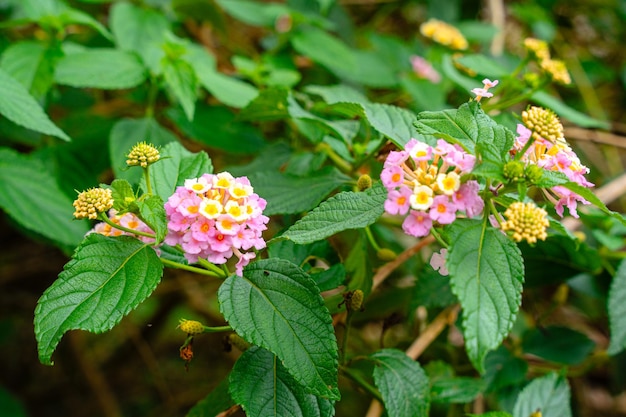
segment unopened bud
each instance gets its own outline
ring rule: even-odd
[[[233,346],[234,346],[242,352],[246,351],[247,350],[251,347],[251,344],[242,338],[242,337],[235,333],[232,333],[228,335],[228,342]]]
[[[133,146],[127,156],[127,160],[126,162],[128,166],[140,166],[145,169],[147,166],[156,162],[160,159],[160,154],[158,150],[154,145],[144,142],[140,142]]]
[[[181,319],[178,327],[184,332],[190,335],[200,334],[204,332],[204,326],[201,322],[192,320]]]
[[[386,248],[382,248],[377,251],[377,256],[380,260],[387,261],[391,261],[395,259],[396,259],[397,255],[393,250]]]
[[[524,174],[526,178],[531,184],[535,184],[539,182],[541,179],[543,175],[543,168],[533,164],[529,164],[524,170]]]
[[[372,187],[372,180],[370,176],[366,174],[360,176],[357,182],[357,187],[359,191],[363,191]]]
[[[520,161],[509,161],[504,165],[503,172],[504,177],[510,180],[515,182],[519,181],[523,178],[524,174],[524,163]]]
[[[348,309],[352,311],[359,311],[363,308],[362,307],[364,296],[363,290],[357,289],[352,294],[349,300],[348,305]]]

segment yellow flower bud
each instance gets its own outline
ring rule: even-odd
[[[522,120],[527,128],[533,131],[533,136],[536,140],[542,138],[548,140],[553,143],[565,141],[563,131],[563,126],[555,113],[550,110],[535,106],[531,106],[526,110],[522,112]]]
[[[200,334],[204,332],[204,326],[201,322],[192,320],[180,319],[180,322],[178,326],[182,331],[190,335]]]
[[[126,162],[128,166],[140,166],[146,168],[147,166],[156,162],[160,159],[160,154],[158,150],[154,145],[145,142],[141,142],[133,146],[127,156],[127,160]]]
[[[99,213],[103,213],[112,208],[113,204],[112,192],[110,189],[96,188],[92,188],[85,191],[81,192],[73,203],[75,208],[74,217],[77,219],[83,219],[87,218],[92,219],[96,219]]]
[[[536,243],[538,239],[544,241],[547,237],[546,228],[550,225],[547,216],[547,212],[543,209],[538,207],[532,202],[527,203],[515,202],[510,205],[504,213],[507,220],[501,224],[502,230],[509,233],[515,242],[520,242],[524,240],[531,244]]]

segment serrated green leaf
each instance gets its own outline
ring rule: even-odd
[[[310,273],[310,277],[316,282],[316,284],[321,292],[327,291],[336,288],[344,283],[346,279],[346,271],[344,265],[339,263],[317,273]]]
[[[190,409],[186,416],[187,417],[215,417],[235,404],[229,393],[229,378],[227,377],[218,384],[209,394]]]
[[[485,385],[482,380],[468,377],[453,377],[451,378],[440,378],[431,382],[431,387],[430,392],[432,403],[468,403],[472,401],[485,390]]]
[[[154,195],[138,201],[136,203],[139,209],[139,217],[156,233],[156,242],[161,242],[165,237],[168,231],[167,226],[167,219],[164,207],[164,201],[159,195]]]
[[[485,365],[486,371],[483,378],[487,387],[487,391],[491,392],[515,385],[521,385],[525,380],[528,369],[528,363],[523,359],[512,354],[505,346],[501,347],[489,353],[485,359]]]
[[[226,279],[219,289],[218,296],[221,311],[225,318],[235,331],[248,341],[269,350],[277,356],[285,367],[300,384],[304,386],[310,393],[332,399],[339,399],[339,392],[337,388],[337,365],[338,357],[336,340],[332,325],[332,319],[317,288],[311,278],[298,267],[285,260],[275,259],[265,259],[248,265],[244,270],[243,277],[234,275]]]
[[[337,38],[331,35],[325,31],[314,27],[308,27],[295,33],[290,39],[294,49],[299,53],[308,57],[341,77],[345,77],[358,71],[357,61],[352,49]]]
[[[35,312],[35,333],[38,344],[39,358],[42,363],[52,365],[51,356],[64,333],[70,330],[79,329],[97,333],[109,330],[152,293],[161,279],[163,266],[153,249],[137,239],[125,236],[113,238],[94,233],[87,236],[57,279],[43,294],[39,300]]]
[[[72,215],[73,211],[72,200],[63,193],[55,181],[54,177],[40,160],[20,154],[10,149],[0,148],[0,205],[7,214],[23,227],[65,247],[71,248],[76,246],[83,238],[84,234],[89,230],[89,222],[73,220]]]
[[[123,179],[115,179],[111,184],[109,188],[112,190],[112,196],[114,203],[113,208],[119,212],[124,212],[128,211],[130,204],[135,202],[136,198],[135,194],[129,182]]]
[[[611,334],[610,342],[607,351],[608,355],[614,355],[626,348],[626,303],[623,301],[626,300],[626,261],[622,261],[613,278],[608,295],[608,312]]]
[[[438,307],[445,307],[453,304],[457,302],[456,296],[452,293],[450,285],[450,277],[444,276],[430,268],[420,273],[415,285],[415,288],[411,302],[412,310],[416,309],[419,305],[427,308]]]
[[[165,81],[167,85],[184,110],[188,120],[194,120],[195,102],[197,98],[198,82],[195,72],[189,63],[179,59],[164,59],[161,64]]]
[[[153,10],[136,6],[125,2],[114,3],[110,10],[109,23],[116,43],[120,49],[127,51],[132,51],[138,54],[146,65],[154,74],[160,74],[160,63],[165,53],[161,47],[164,42],[166,34],[171,29],[168,21],[163,14]]]
[[[391,417],[428,417],[430,405],[428,377],[418,363],[407,356],[404,352],[394,349],[383,349],[369,356],[375,363],[373,374],[374,380],[383,398],[387,414]]]
[[[264,139],[257,128],[248,123],[237,120],[232,111],[222,106],[208,106],[200,104],[196,107],[194,120],[189,121],[182,110],[178,108],[172,108],[167,111],[167,116],[189,137],[212,148],[221,149],[236,154],[255,154],[265,146]]]
[[[468,54],[456,58],[456,61],[464,67],[479,74],[492,78],[500,79],[509,76],[513,70],[513,68],[507,68],[495,59],[486,56],[482,54]]]
[[[498,411],[491,411],[493,412],[489,412],[482,414],[468,414],[469,417],[513,417],[512,415],[506,412]]]
[[[150,167],[150,176],[154,194],[159,195],[165,202],[174,192],[176,187],[184,184],[185,179],[197,178],[206,173],[213,173],[213,168],[212,163],[207,154],[203,151],[196,153],[192,153],[187,150],[178,142],[171,142],[161,149],[161,160]],[[146,191],[145,181],[142,180],[141,185],[142,189]]]
[[[111,165],[117,178],[125,179],[132,185],[137,184],[142,175],[142,169],[135,167],[129,168],[126,163],[126,157],[133,146],[140,142],[144,141],[158,147],[164,146],[171,142],[177,141],[177,138],[168,130],[159,125],[157,121],[151,118],[145,118],[141,119],[122,119],[116,122],[110,132],[109,139],[109,150],[111,157]]]
[[[467,353],[472,363],[480,373],[484,373],[484,358],[489,351],[497,347],[508,333],[514,323],[521,301],[522,284],[524,279],[524,266],[520,251],[513,241],[496,229],[488,226],[486,222],[459,219],[446,229],[450,239],[455,244],[450,247],[447,259],[448,269],[450,273],[452,290],[459,300],[463,310],[463,331]]]
[[[4,70],[0,69],[0,114],[15,123],[19,125],[35,131],[70,141],[69,136],[56,126],[33,97],[29,93],[25,87],[7,74]]]
[[[535,379],[525,387],[518,397],[513,412],[513,417],[528,417],[535,411],[540,410],[543,417],[571,417],[572,413],[570,405],[570,389],[566,379],[554,373],[550,373],[540,378]]]
[[[235,402],[241,405],[247,415],[258,417],[290,416],[297,417],[330,417],[334,415],[334,401],[324,398],[320,398],[307,392],[293,377],[281,363],[275,355],[265,349],[257,347],[252,347],[242,354],[235,364],[230,376],[230,392]]]
[[[287,100],[290,94],[289,90],[283,87],[272,87],[261,91],[258,96],[254,99],[245,107],[241,111],[238,116],[239,120],[248,121],[264,121],[279,120],[289,116],[287,105]]]
[[[146,69],[135,54],[125,51],[102,48],[66,55],[57,62],[55,73],[55,79],[57,83],[79,88],[120,89],[132,88],[144,82],[146,78]]]
[[[113,40],[113,37],[106,27],[97,20],[88,14],[76,9],[67,7],[59,16],[59,20],[65,25],[74,24],[81,24],[90,27],[95,30],[99,33],[105,38],[109,40]]]
[[[292,214],[305,212],[315,207],[334,190],[340,186],[349,183],[351,179],[335,169],[325,169],[304,177],[297,177],[277,172],[261,172],[249,178],[256,192],[267,201],[267,206],[264,211],[265,215],[282,214]]]
[[[421,136],[414,127],[416,116],[409,110],[386,104],[376,103],[372,103],[360,93],[346,86],[311,86],[306,89],[309,93],[320,95],[328,104],[335,105],[346,105],[353,106],[357,114],[364,118],[378,131],[387,137],[399,147],[403,148],[406,143],[412,138],[420,138]]]
[[[196,74],[201,85],[222,103],[235,108],[242,108],[248,105],[254,99],[258,96],[259,90],[253,86],[243,81],[220,73],[216,71],[210,71],[206,70],[199,73],[196,69]]]
[[[525,352],[553,362],[569,365],[575,365],[581,363],[595,349],[595,343],[585,335],[572,329],[561,326],[547,326],[540,329],[536,328],[529,331],[524,335],[522,346]]]
[[[384,212],[383,205],[387,195],[385,188],[380,183],[363,192],[342,192],[328,199],[288,229],[282,236],[300,244],[309,243],[326,238],[344,230],[363,228],[375,222]]]

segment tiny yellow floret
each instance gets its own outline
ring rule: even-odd
[[[532,106],[522,112],[522,119],[525,126],[533,132],[533,137],[537,140],[541,138],[545,139],[553,143],[564,142],[563,126],[555,113],[550,110],[534,106]]]
[[[501,224],[503,232],[509,232],[514,241],[519,242],[525,240],[530,244],[536,243],[539,240],[545,240],[547,237],[546,229],[549,225],[547,213],[544,209],[538,207],[532,202],[527,203],[515,202],[510,205],[504,213],[507,220]]]

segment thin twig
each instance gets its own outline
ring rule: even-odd
[[[435,238],[429,235],[415,244],[415,245],[407,249],[401,253],[393,260],[382,266],[376,273],[373,278],[372,291],[376,288],[397,268],[426,246],[434,242]]]

